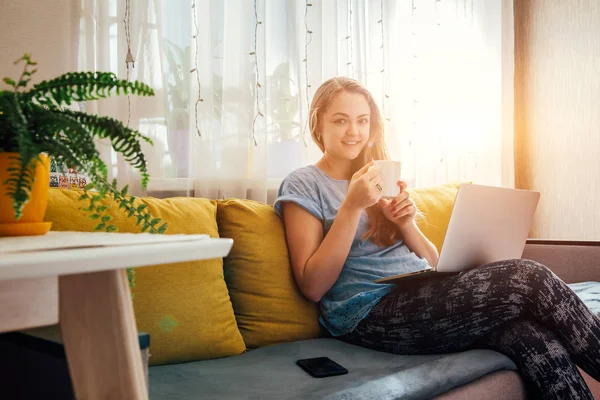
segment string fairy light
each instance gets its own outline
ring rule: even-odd
[[[195,126],[197,134],[200,138],[202,135],[199,125],[199,120],[198,116],[200,103],[204,101],[201,94],[201,85],[198,66],[198,51],[199,41],[198,43],[199,30],[197,20],[196,0],[193,0],[191,7],[192,11],[194,27],[194,33],[192,37],[194,41],[195,47],[194,67],[190,71],[190,73],[195,73],[196,80],[198,89],[198,96],[195,103]]]
[[[434,16],[436,26],[438,29],[438,36],[442,34],[440,29],[441,25],[441,18],[440,14],[441,0],[436,0],[435,5],[434,12],[435,18]],[[447,147],[442,145],[441,150],[440,158],[439,163],[443,163],[446,156]],[[438,140],[443,140],[442,135],[438,133]],[[446,173],[448,173],[448,170],[446,166]]]
[[[305,3],[305,13],[304,17],[305,33],[305,58],[302,60],[305,64],[305,82],[306,86],[305,93],[307,108],[308,110],[310,106],[309,99],[309,90],[311,87],[308,77],[308,46],[312,40],[312,31],[308,29],[308,8],[313,5],[307,1]],[[306,131],[310,116],[309,116],[307,112],[307,116],[302,133],[302,138],[304,146],[307,147],[306,135]]]
[[[380,0],[380,20],[377,22],[380,24],[381,38],[381,45],[382,67],[380,72],[382,75],[382,94],[383,92],[382,107],[383,117],[388,121],[390,121],[390,118],[386,117],[386,99],[389,99],[386,89],[386,79],[385,70],[386,60],[384,34],[384,7],[383,0]]]
[[[411,0],[410,24],[411,30],[411,35],[413,42],[414,42],[416,34],[413,28],[414,12],[416,8],[415,4],[415,0]],[[413,98],[413,110],[412,114],[413,124],[413,129],[416,129],[417,123],[415,119],[416,111],[416,99]],[[415,92],[414,88],[416,79],[414,75],[414,70],[415,68],[413,64],[413,75],[412,79],[413,85],[413,93]],[[416,53],[414,53],[414,43],[413,44],[413,62],[416,58]],[[412,144],[412,139],[409,139],[408,144],[409,148]],[[411,133],[414,135],[414,132]],[[416,163],[415,166],[416,169]]]
[[[126,0],[125,7],[125,15],[123,20],[127,46],[127,52],[125,61],[126,67],[126,80],[129,81],[130,79],[130,65],[131,63],[131,68],[135,68],[135,61],[133,55],[131,51],[130,40],[130,23],[131,7],[130,0]],[[127,123],[127,127],[129,127],[131,115],[131,97],[129,89],[127,92],[128,112]]]
[[[258,20],[257,4],[257,0],[254,0],[255,29],[254,30],[254,49],[252,52],[248,53],[254,57],[255,78],[256,94],[255,98],[256,100],[256,112],[255,116],[253,120],[252,129],[252,139],[255,147],[257,144],[255,128],[256,120],[260,117],[264,117],[264,114],[260,111],[259,96],[259,91],[262,87],[259,81],[259,69],[257,51],[257,42],[258,26],[263,22]]]
[[[353,54],[353,42],[352,19],[352,0],[348,0],[347,6],[348,10],[347,30],[347,34],[346,38],[348,45],[347,49],[349,58],[349,60],[346,65],[348,66],[348,72],[351,77],[354,78]]]
[[[415,128],[418,124],[416,120],[416,114],[418,101],[415,97],[416,92],[415,88],[416,84],[416,79],[414,71],[416,70],[416,64],[417,60],[416,47],[417,47],[415,43],[417,41],[417,37],[416,33],[414,29],[414,14],[416,9],[415,0],[411,0],[411,16],[410,14],[411,33],[413,40],[413,79],[412,77],[413,85],[413,124]]]

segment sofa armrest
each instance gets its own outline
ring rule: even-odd
[[[600,281],[600,241],[576,241],[554,240],[529,239],[525,247],[522,258],[530,259],[541,263],[545,265],[567,283],[573,283],[587,281]]]

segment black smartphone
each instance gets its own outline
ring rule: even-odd
[[[302,359],[296,361],[297,365],[299,366],[313,377],[318,378],[347,374],[348,370],[332,360],[327,357],[318,357],[316,358]]]

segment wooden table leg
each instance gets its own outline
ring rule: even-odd
[[[77,399],[147,399],[148,395],[145,380],[127,277],[125,270],[99,272],[59,277],[59,304],[61,329],[70,372]]]

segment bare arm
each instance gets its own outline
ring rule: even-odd
[[[327,235],[323,237],[323,228],[321,222],[310,213],[294,203],[283,203],[283,215],[286,232],[286,237],[295,279],[301,291],[309,300],[318,302],[322,297],[337,281],[348,255],[360,221],[360,216],[365,209],[378,201],[381,196],[376,186],[380,181],[379,168],[370,162],[354,174],[348,188],[348,192],[338,211],[333,223]]]
[[[406,189],[406,182],[402,181],[397,181],[400,191],[393,201],[382,199],[380,202],[380,206],[385,216],[396,225],[404,243],[408,248],[418,256],[426,259],[434,269],[437,265],[439,256],[436,248],[425,236],[418,227],[414,220],[417,210],[416,206],[409,193]]]
[[[424,235],[413,220],[413,221],[402,226],[398,227],[403,240],[407,247],[418,256],[426,259],[433,268],[435,268],[437,264],[439,256],[437,249]]]
[[[349,252],[360,220],[361,210],[355,211],[342,206],[339,211],[326,237],[323,240],[323,232],[322,223],[310,213],[294,203],[285,202],[283,206],[283,212],[286,234],[294,276],[303,294],[311,301],[318,302],[321,298],[335,283],[340,274]]]

